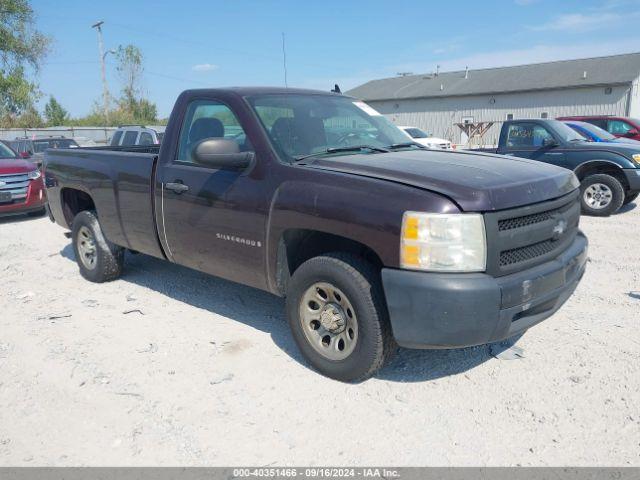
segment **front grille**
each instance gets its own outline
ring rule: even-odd
[[[487,272],[496,276],[504,275],[526,269],[554,258],[569,246],[577,234],[580,214],[579,193],[576,191],[562,198],[521,208],[485,214],[488,246],[487,259]]]
[[[554,250],[555,246],[555,241],[547,240],[531,245],[507,250],[500,252],[499,263],[501,267],[510,265],[530,260],[548,253]]]
[[[548,211],[515,218],[511,218],[498,221],[499,231],[515,229],[543,222],[549,220],[552,216],[560,211],[560,208]]]
[[[8,174],[0,175],[0,192],[11,192],[11,198],[10,203],[15,203],[17,199],[19,201],[25,199],[27,196],[27,192],[29,184],[28,174],[24,173],[18,174]]]

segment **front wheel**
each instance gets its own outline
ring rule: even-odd
[[[582,210],[584,214],[595,216],[608,216],[616,212],[623,204],[625,197],[624,189],[620,181],[611,175],[603,174],[596,174],[586,177],[581,184],[581,200]]]
[[[295,341],[304,356],[314,368],[324,375],[345,382],[361,381],[373,375],[386,361],[395,349],[379,275],[372,265],[357,256],[341,253],[334,253],[313,258],[302,264],[294,273],[290,281],[287,296],[287,316]]]
[[[114,280],[120,276],[123,268],[124,258],[124,249],[109,242],[104,236],[95,213],[91,211],[82,211],[74,218],[72,226],[72,239],[74,251],[81,275],[86,279],[93,282],[100,283]]]

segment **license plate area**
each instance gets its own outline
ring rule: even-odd
[[[12,200],[12,196],[11,192],[1,192],[0,190],[0,203],[4,203],[11,202]]]

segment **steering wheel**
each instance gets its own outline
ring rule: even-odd
[[[363,143],[359,140],[372,137],[370,134],[357,132],[350,132],[339,137],[336,141],[337,144],[341,146],[355,145],[356,144]]]

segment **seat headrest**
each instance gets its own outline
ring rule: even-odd
[[[207,138],[215,137],[220,138],[224,137],[224,133],[225,131],[224,126],[220,120],[216,118],[199,118],[192,123],[189,133],[189,139],[190,143],[195,143]]]

